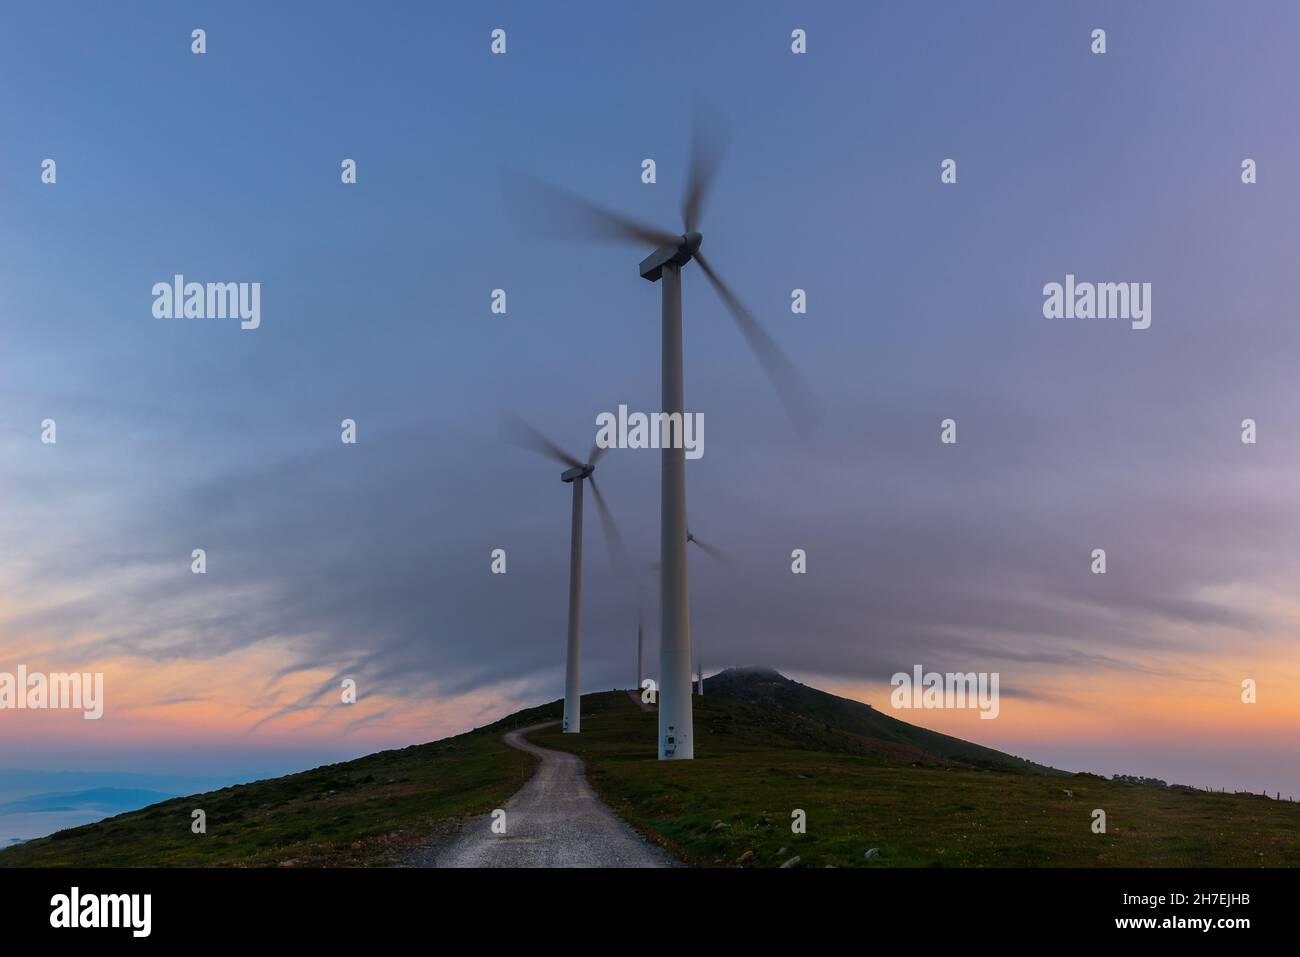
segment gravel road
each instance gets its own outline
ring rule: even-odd
[[[582,759],[570,754],[543,748],[525,740],[526,734],[557,723],[551,722],[508,732],[502,740],[506,745],[537,756],[541,762],[529,782],[503,805],[506,815],[506,834],[493,834],[491,814],[473,823],[434,857],[434,867],[530,868],[553,867],[672,867],[678,863],[661,849],[646,842],[594,794],[585,778]]]

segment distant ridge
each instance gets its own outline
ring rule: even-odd
[[[89,808],[101,810],[107,815],[132,810],[173,798],[175,794],[153,790],[109,787],[102,787],[74,792],[55,792],[30,795],[0,804],[0,814],[65,812],[78,811]]]
[[[720,697],[784,710],[831,728],[880,742],[911,748],[941,762],[970,767],[1052,774],[1068,773],[970,742],[919,727],[884,714],[867,704],[810,687],[788,678],[769,666],[754,665],[727,669],[704,680],[706,697]]]

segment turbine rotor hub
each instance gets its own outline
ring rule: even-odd
[[[702,234],[692,231],[682,235],[680,241],[674,244],[667,244],[658,248],[639,264],[641,277],[653,282],[658,281],[662,276],[662,270],[665,265],[673,264],[679,267],[685,266],[693,257],[702,244]]]

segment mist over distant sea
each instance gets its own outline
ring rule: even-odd
[[[0,849],[50,834],[63,829],[95,822],[178,796],[208,791],[246,781],[250,778],[225,779],[130,773],[56,772],[0,769]]]

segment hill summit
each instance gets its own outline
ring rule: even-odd
[[[986,747],[916,726],[880,712],[868,704],[828,693],[792,680],[769,666],[745,666],[727,669],[704,680],[705,694],[780,710],[823,725],[826,730],[833,729],[885,744],[917,751],[921,763],[943,763],[969,767],[1060,774],[1064,772]]]

